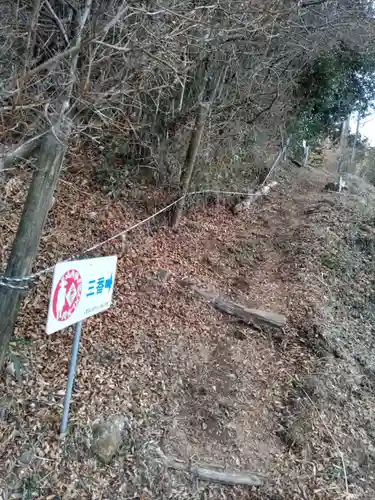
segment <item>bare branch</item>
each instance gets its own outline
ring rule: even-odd
[[[41,71],[48,68],[65,58],[78,54],[81,49],[97,39],[98,37],[107,33],[125,14],[128,10],[128,5],[118,12],[114,18],[92,35],[83,40],[76,41],[75,45],[64,51],[55,55],[53,57],[37,66],[16,79],[18,86],[24,83],[25,81]],[[13,93],[5,90],[4,94],[8,96]],[[134,13],[130,13],[129,15],[134,15]]]
[[[44,132],[20,144],[10,151],[6,153],[4,159],[0,159],[0,172],[12,166],[15,162],[19,160],[26,159],[32,155],[39,147],[46,133]]]
[[[122,52],[130,52],[132,49],[128,47],[122,47],[117,45],[113,45],[103,41],[97,40],[96,39],[95,44],[96,44],[104,46],[108,48],[114,49],[114,50]]]
[[[44,0],[46,5],[50,12],[53,18],[60,30],[63,35],[68,46],[69,44],[69,39],[67,35],[66,31],[61,21],[57,15],[53,8],[48,0]]]

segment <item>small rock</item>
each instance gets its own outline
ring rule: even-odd
[[[117,453],[122,443],[122,432],[124,427],[125,419],[121,417],[116,417],[107,421],[102,421],[94,425],[93,430],[93,438],[92,449],[99,459],[107,465]]]
[[[170,277],[171,273],[169,270],[165,269],[161,269],[157,271],[157,278],[160,282],[165,283],[168,279]]]
[[[27,449],[29,450],[25,450],[21,455],[19,459],[20,462],[25,465],[29,465],[32,461],[34,456],[34,453],[32,449]]]

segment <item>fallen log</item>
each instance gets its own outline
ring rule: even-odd
[[[204,481],[235,486],[235,485],[242,486],[260,486],[264,484],[264,478],[257,474],[249,472],[219,471],[210,467],[197,464],[191,464],[169,457],[168,457],[161,453],[159,453],[162,457],[167,468],[187,472],[197,479]]]
[[[243,322],[258,327],[266,325],[278,328],[283,328],[286,324],[286,320],[284,316],[277,313],[264,311],[259,309],[249,308],[240,304],[218,297],[211,302],[213,306],[220,311],[226,313],[239,319]]]
[[[272,181],[255,192],[251,194],[233,207],[233,213],[236,215],[241,212],[250,208],[250,206],[264,197],[267,196],[271,189],[278,184],[276,181]]]
[[[228,314],[237,318],[244,323],[248,324],[258,329],[260,329],[265,326],[269,326],[281,329],[286,326],[286,320],[285,316],[277,313],[254,308],[249,308],[241,304],[232,301],[226,298],[220,296],[216,293],[198,287],[189,280],[180,280],[180,285],[189,286],[196,293],[207,300],[213,307],[221,312]]]
[[[190,471],[193,475],[201,480],[206,481],[223,484],[230,485],[258,486],[261,486],[264,482],[261,478],[253,473],[245,472],[222,471],[218,471],[211,469],[202,467],[198,465],[190,466]]]

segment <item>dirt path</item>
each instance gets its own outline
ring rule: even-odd
[[[309,211],[324,203],[328,196],[320,192],[325,180],[301,176],[282,184],[265,203],[250,214],[235,219],[224,207],[213,207],[206,213],[197,210],[186,217],[178,234],[162,228],[156,233],[145,230],[132,234],[125,244],[120,242],[106,249],[106,253],[119,253],[119,261],[114,304],[110,311],[87,321],[83,333],[76,387],[71,412],[70,435],[62,446],[57,438],[71,339],[71,334],[61,333],[46,338],[44,331],[49,281],[42,281],[26,299],[18,329],[19,337],[32,342],[18,347],[27,357],[27,365],[21,384],[9,376],[2,383],[0,426],[4,436],[0,444],[0,464],[5,492],[27,491],[27,496],[17,498],[140,498],[144,499],[189,498],[337,498],[348,488],[343,478],[327,479],[319,468],[324,466],[295,449],[290,442],[292,416],[284,423],[300,381],[311,375],[320,363],[310,346],[316,344],[321,308],[326,290],[314,249],[319,238],[312,229]],[[123,205],[108,200],[97,192],[88,197],[62,183],[45,235],[39,264],[77,252],[100,235],[109,235],[135,219]],[[165,471],[152,453],[153,447],[180,459],[212,463],[237,470],[248,469],[268,475],[270,480],[260,493],[194,484],[182,474]],[[287,314],[289,326],[281,333],[253,330],[222,315],[177,283],[181,277],[188,277],[245,303]],[[129,424],[123,447],[109,467],[100,466],[89,448],[93,421],[112,415],[125,415]],[[164,283],[157,274],[160,269],[168,270],[170,278]],[[31,449],[31,460],[24,464],[21,457]],[[6,224],[14,227],[17,215],[15,211]],[[86,216],[96,212],[95,224]],[[332,461],[341,467],[334,450]],[[10,241],[10,233],[4,235],[4,242]],[[314,414],[314,406],[304,405]]]

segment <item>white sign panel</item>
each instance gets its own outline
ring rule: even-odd
[[[46,330],[47,334],[51,334],[103,311],[110,308],[113,292],[117,260],[117,256],[104,257],[84,260],[58,263],[55,267],[53,278]]]

